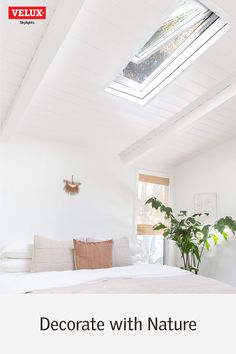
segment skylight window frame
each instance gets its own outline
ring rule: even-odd
[[[143,83],[138,83],[126,77],[121,75],[116,78],[116,82],[122,85],[135,90],[138,97],[143,98],[142,92],[144,92],[146,87],[147,87],[167,68],[171,65],[174,61],[178,60],[179,56],[190,47],[193,48],[194,43],[198,38],[204,34],[204,31],[206,31],[212,26],[214,22],[220,18],[212,12],[207,15],[202,18],[203,19],[206,18],[207,23],[203,23],[196,32],[192,33],[186,41],[180,46],[176,49],[174,53],[161,64],[158,67]],[[199,22],[201,19],[198,19]],[[210,31],[207,33],[210,34]]]
[[[189,42],[191,36],[192,42],[186,46],[186,48],[179,53],[178,49],[172,53],[177,55],[175,56],[171,55],[154,71],[144,83],[140,84],[126,77],[119,76],[104,90],[107,92],[120,97],[125,98],[143,105],[147,102],[169,83],[204,52],[218,39],[227,31],[230,27],[224,20],[208,9],[212,16],[216,18],[202,33],[193,33],[186,41],[185,45]],[[193,40],[192,36],[196,36],[197,37]],[[204,13],[204,17],[206,17],[206,13]],[[180,45],[180,46],[182,50],[182,45]],[[170,59],[170,63],[168,59]]]
[[[181,28],[182,28],[188,24],[191,20],[191,22],[195,20],[197,16],[205,16],[203,15],[207,12],[212,12],[212,11],[208,9],[208,8],[198,1],[194,0],[195,2],[195,7],[196,7],[202,12],[200,12],[197,14],[196,14],[191,18],[190,18],[185,22],[178,28],[174,30],[172,30],[169,34],[163,35],[162,39],[160,39],[160,41],[163,40],[163,41],[173,34],[178,32],[177,31]],[[139,57],[145,57],[143,56],[147,54],[147,52],[150,53],[150,51],[154,51],[153,49],[159,44],[159,40],[155,46],[155,44],[148,49],[144,50],[144,54]],[[133,59],[132,61],[134,60],[138,60],[140,52],[142,52],[147,43],[151,40],[152,37],[151,37],[144,46],[137,54]],[[173,15],[175,14],[176,16],[176,11],[174,11],[171,16],[167,18],[167,19],[159,29],[168,21],[173,19],[174,17]],[[175,9],[178,10],[180,9]]]
[[[212,14],[212,11],[206,9],[206,11],[195,16],[170,34],[171,35],[166,36],[163,40],[159,41],[156,45],[154,45],[148,50],[140,57],[136,55],[130,60],[136,64],[137,64],[143,61],[154,53],[160,48],[172,40],[177,36],[184,32],[188,29],[190,28],[196,23],[206,18]]]

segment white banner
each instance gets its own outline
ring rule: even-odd
[[[0,329],[1,337],[0,344],[1,352],[5,354],[22,353],[26,354],[59,353],[66,354],[70,352],[90,354],[95,353],[149,353],[178,353],[182,354],[209,353],[225,353],[229,354],[235,352],[235,341],[236,295],[16,295],[16,296],[0,296]]]

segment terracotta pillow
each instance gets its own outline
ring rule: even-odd
[[[89,269],[108,268],[112,267],[112,245],[113,241],[109,240],[100,242],[85,242],[78,240],[74,240],[74,257],[75,269]]]
[[[129,244],[129,241],[127,237],[122,237],[120,238],[114,238],[113,240],[112,253],[112,266],[114,267],[118,267],[130,265],[132,264],[131,252]],[[101,242],[101,240],[92,238],[87,238],[86,241],[89,242]]]

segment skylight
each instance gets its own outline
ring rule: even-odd
[[[105,91],[131,100],[143,104],[145,103],[163,88],[202,53],[229,28],[227,23],[214,13],[199,2],[195,0],[187,0],[181,2],[179,6],[158,29],[145,44],[141,49],[123,69]]]

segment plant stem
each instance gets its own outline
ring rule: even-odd
[[[185,257],[183,251],[181,254],[184,264],[184,269],[186,269],[186,262]]]
[[[187,265],[188,271],[190,268],[190,264],[189,253],[187,253]]]
[[[206,241],[204,241],[200,254],[199,259],[197,265],[197,267],[195,268],[199,269],[199,267],[201,260],[202,256],[205,246]]]

